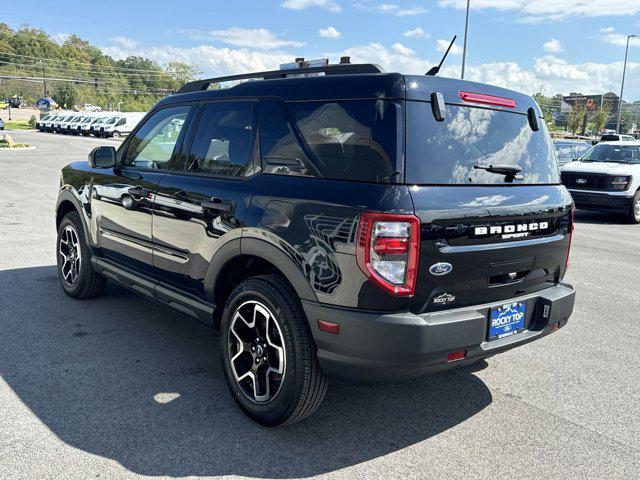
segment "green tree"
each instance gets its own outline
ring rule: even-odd
[[[612,107],[611,103],[603,100],[600,108],[594,112],[592,117],[593,127],[594,132],[596,135],[601,133],[604,129],[611,115]]]
[[[586,114],[587,114],[587,107],[586,102],[576,102],[571,108],[567,116],[567,126],[574,136],[583,126]]]
[[[76,103],[77,103],[78,97],[76,88],[74,84],[65,82],[58,84],[53,92],[52,99],[57,103],[65,108],[73,108]]]
[[[554,126],[554,122],[552,112],[552,108],[554,103],[555,103],[553,98],[545,96],[542,89],[538,92],[533,94],[533,97],[536,101],[540,107],[544,117],[546,123],[550,126]]]
[[[169,62],[166,66],[166,72],[170,75],[172,79],[176,81],[180,86],[188,82],[192,81],[201,73],[195,65],[188,63],[175,61],[173,62]]]

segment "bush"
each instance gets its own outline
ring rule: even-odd
[[[29,120],[28,123],[28,124],[31,128],[35,128],[35,123],[36,125],[37,120],[35,115],[32,115]]]

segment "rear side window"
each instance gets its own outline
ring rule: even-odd
[[[246,176],[255,173],[251,166],[256,120],[255,103],[248,102],[225,102],[205,104],[195,135],[188,162],[188,170],[194,172],[203,172],[218,176]]]
[[[544,122],[540,121],[540,130],[535,132],[531,129],[526,115],[498,110],[447,105],[445,121],[437,122],[433,116],[430,103],[407,101],[407,140],[406,179],[407,183],[426,184],[505,184],[505,176],[473,167],[477,165],[511,165],[521,167],[522,171],[514,183],[529,184],[560,184],[559,169],[554,155],[552,143]]]
[[[265,172],[271,173],[303,175],[354,181],[388,182],[396,170],[395,158],[398,147],[398,119],[401,115],[401,107],[392,102],[369,100],[314,102],[292,102],[285,105],[276,101],[261,101],[261,148]]]

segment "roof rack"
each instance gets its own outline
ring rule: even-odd
[[[373,64],[335,64],[326,66],[279,70],[277,70],[235,75],[198,80],[187,83],[176,92],[177,94],[188,93],[207,90],[211,84],[240,80],[255,79],[275,79],[314,73],[323,73],[327,75],[362,74],[367,74],[382,73],[383,71],[380,66]]]

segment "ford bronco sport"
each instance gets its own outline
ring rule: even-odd
[[[272,426],[300,421],[319,407],[331,376],[370,382],[398,380],[469,364],[541,338],[566,324],[574,306],[574,289],[564,281],[573,227],[573,202],[561,179],[541,111],[532,98],[506,89],[454,79],[383,72],[375,65],[344,64],[241,75],[193,82],[156,104],[118,149],[108,146],[95,148],[86,160],[63,168],[56,210],[58,272],[64,292],[81,300],[98,296],[109,279],[219,331],[224,371],[232,395],[244,412],[259,423]],[[209,87],[250,78],[227,89]]]

